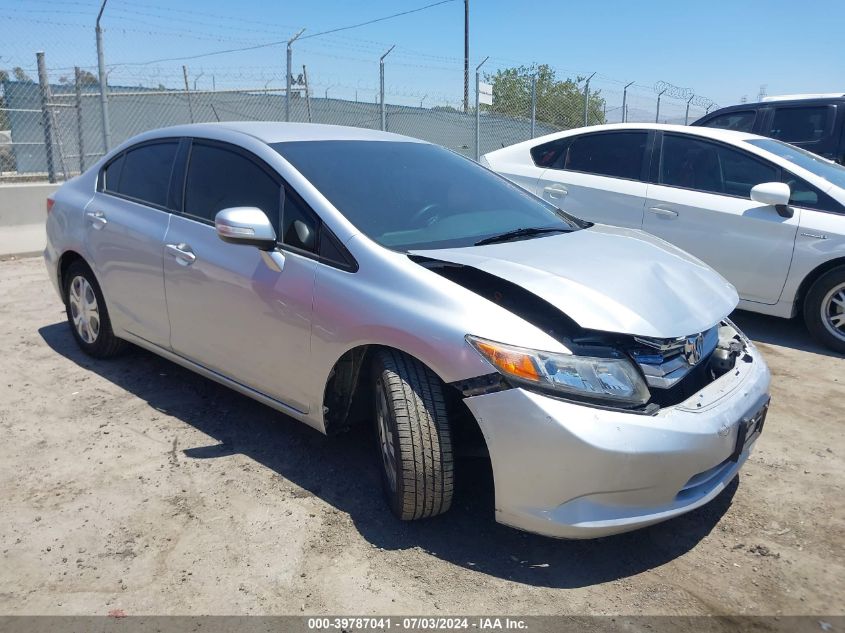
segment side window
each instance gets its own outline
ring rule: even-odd
[[[552,141],[533,147],[530,151],[534,164],[539,167],[546,168],[555,167],[560,168],[562,161],[562,157],[568,146],[571,140],[569,137]]]
[[[349,269],[356,268],[351,257],[343,246],[339,242],[335,236],[324,226],[322,227],[319,246],[319,254],[320,258],[339,267]]]
[[[101,186],[102,190],[114,193],[118,193],[119,189],[120,178],[125,158],[125,154],[121,154],[119,157],[107,165],[103,171]]]
[[[319,221],[300,199],[297,195],[288,190],[286,191],[282,216],[282,224],[281,241],[286,245],[311,252],[316,252],[318,243]]]
[[[784,170],[782,181],[790,186],[791,191],[790,204],[795,206],[812,209],[837,213],[845,213],[845,207],[829,196],[814,186],[803,179]]]
[[[779,180],[779,169],[743,152],[715,143],[704,140],[664,133],[659,172],[659,184],[697,190],[717,194],[724,194],[749,198],[751,188],[757,184]]]
[[[704,124],[705,127],[731,130],[743,132],[752,132],[756,116],[755,110],[748,110],[746,111],[737,111],[724,114],[715,117]]]
[[[828,120],[832,110],[826,106],[816,106],[814,107],[791,107],[777,108],[774,113],[772,124],[768,134],[773,138],[786,142],[811,142],[821,139],[828,128]]]
[[[119,182],[116,190],[110,189],[108,172],[106,176],[106,185],[109,191],[113,191],[127,197],[158,206],[166,206],[169,186],[173,163],[177,151],[178,143],[174,141],[144,145],[135,149],[129,149],[121,160]]]
[[[240,153],[217,146],[194,142],[191,149],[186,178],[184,208],[186,214],[211,222],[220,210],[231,207],[245,206],[256,207],[265,212],[279,235],[279,219],[281,196],[281,187],[272,176],[256,163]]]
[[[619,132],[616,133],[592,134],[576,137],[572,141],[562,165],[563,169],[619,178],[640,179],[648,136],[646,132]]]

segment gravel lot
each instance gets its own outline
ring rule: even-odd
[[[845,493],[845,360],[813,345],[800,324],[740,313],[734,318],[761,347],[773,371],[773,403],[765,432],[737,482],[711,504],[684,517],[635,533],[589,542],[558,541],[521,533],[494,523],[490,477],[481,463],[469,460],[459,465],[459,493],[451,513],[434,521],[406,524],[395,522],[382,502],[368,432],[329,439],[284,416],[137,348],[115,361],[92,361],[77,350],[40,258],[0,262],[0,335],[2,354],[0,404],[0,614],[103,614],[119,608],[128,614],[460,614],[845,614]]]

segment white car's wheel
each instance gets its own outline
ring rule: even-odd
[[[811,334],[820,342],[826,346],[837,351],[845,353],[845,265],[829,271],[816,280],[808,292],[804,304],[804,316],[807,327]]]

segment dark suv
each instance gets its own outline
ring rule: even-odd
[[[790,143],[839,163],[845,165],[845,94],[824,96],[811,96],[791,98],[775,98],[757,103],[735,105],[716,110],[695,121],[692,125],[734,130],[766,136]]]

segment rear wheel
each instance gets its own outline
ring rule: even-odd
[[[384,492],[393,513],[403,521],[431,517],[447,511],[451,505],[453,490],[453,458],[451,436],[442,383],[434,373],[418,361],[398,351],[386,350],[377,353],[374,360],[372,377],[375,406],[375,418]]]
[[[827,272],[814,282],[807,294],[804,304],[804,316],[807,327],[811,334],[823,345],[840,352],[845,353],[845,265]]]
[[[127,343],[113,334],[104,298],[97,282],[90,268],[83,261],[79,260],[70,265],[64,276],[67,319],[77,343],[84,352],[96,358],[107,358],[118,354],[125,349]]]

